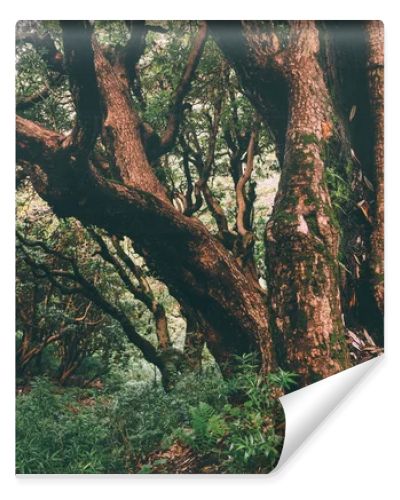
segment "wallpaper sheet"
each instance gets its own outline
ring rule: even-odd
[[[384,281],[384,29],[381,21],[23,21],[16,25],[16,474],[267,474],[286,461],[308,435],[383,355]]]

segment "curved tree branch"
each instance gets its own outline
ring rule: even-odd
[[[134,112],[130,98],[112,67],[94,41],[94,63],[103,114],[103,135],[113,166],[119,173],[120,180],[116,182],[104,178],[89,161],[81,162],[78,170],[72,154],[69,158],[62,146],[65,137],[26,120],[17,119],[17,158],[31,162],[30,176],[36,190],[52,207],[57,216],[76,216],[86,225],[92,224],[120,237],[125,235],[132,239],[139,254],[145,258],[148,265],[167,286],[180,303],[188,303],[208,325],[204,330],[208,346],[221,366],[234,360],[233,354],[261,350],[264,371],[269,372],[276,367],[265,303],[260,293],[250,284],[236,260],[204,226],[200,221],[184,216],[173,207],[158,180],[154,175],[145,154],[140,128],[140,121]]]
[[[201,21],[198,33],[194,41],[180,82],[175,92],[174,99],[169,114],[167,122],[167,126],[165,131],[161,138],[162,155],[174,144],[178,131],[183,109],[183,101],[190,89],[190,85],[199,62],[203,51],[207,35],[207,24]]]
[[[171,342],[169,336],[167,319],[164,308],[155,298],[147,281],[144,277],[141,272],[138,272],[137,267],[129,257],[123,250],[116,238],[112,239],[114,246],[117,250],[117,255],[125,264],[129,262],[128,269],[135,269],[135,277],[140,276],[139,283],[139,288],[134,284],[121,263],[116,256],[112,254],[103,238],[93,229],[89,229],[89,233],[98,244],[100,248],[100,253],[102,257],[114,267],[121,279],[134,298],[142,302],[153,315],[155,320],[156,330],[156,334],[160,350],[166,350],[171,348]]]
[[[46,85],[36,92],[28,96],[25,96],[18,99],[16,105],[16,111],[21,112],[25,111],[30,108],[34,105],[41,102],[45,99],[50,95],[50,88]]]
[[[61,21],[61,26],[63,31],[64,63],[69,79],[70,89],[75,104],[76,114],[76,122],[70,137],[70,145],[79,154],[91,152],[100,131],[101,123],[101,116],[99,95],[94,64],[94,54],[92,44],[93,28],[88,21]]]
[[[163,372],[165,368],[162,359],[154,346],[139,334],[125,313],[110,302],[100,293],[96,286],[85,278],[81,272],[75,260],[66,256],[62,257],[69,262],[73,268],[73,272],[66,272],[56,271],[52,269],[45,263],[35,260],[23,246],[37,246],[38,241],[32,242],[20,235],[16,235],[21,242],[21,247],[26,262],[32,269],[40,272],[48,279],[64,294],[74,294],[78,293],[84,295],[103,311],[114,319],[119,322],[130,341],[141,351],[145,359],[156,366]],[[77,287],[70,287],[59,281],[59,277],[77,284]],[[42,250],[49,248],[44,242],[41,246]],[[58,251],[56,254],[52,251],[52,255],[59,255]]]
[[[252,130],[247,150],[247,162],[245,170],[243,174],[240,178],[236,186],[236,191],[237,211],[236,222],[238,233],[244,238],[249,231],[249,228],[247,228],[245,223],[246,203],[246,198],[245,189],[246,183],[250,180],[253,168],[254,153],[256,140],[257,130]]]

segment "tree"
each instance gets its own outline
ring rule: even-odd
[[[26,206],[18,207],[19,212],[25,209],[25,214],[20,213],[18,229],[28,233],[27,227],[31,227],[29,240],[18,231],[17,263],[16,325],[17,329],[16,370],[18,376],[27,381],[32,375],[44,373],[56,376],[62,383],[66,383],[74,374],[96,354],[98,360],[97,369],[94,362],[91,377],[99,376],[108,364],[113,350],[121,350],[123,341],[120,331],[108,316],[83,294],[77,293],[65,293],[67,289],[58,280],[64,271],[66,258],[58,260],[56,247],[67,247],[79,241],[79,255],[86,272],[93,273],[96,281],[100,273],[103,281],[112,282],[110,273],[96,262],[91,262],[84,258],[87,253],[87,247],[77,224],[56,224],[54,218],[48,210],[44,211],[43,203],[35,206],[40,215],[36,214],[34,209],[29,210]],[[42,238],[46,235],[47,245],[39,240],[32,239],[32,232]],[[54,269],[54,273],[48,280],[44,271]]]
[[[125,85],[94,39],[91,26],[85,23],[63,23],[64,54],[77,114],[74,130],[67,137],[22,118],[17,117],[17,153],[20,161],[34,163],[29,175],[36,189],[60,217],[75,216],[85,223],[105,228],[112,234],[130,236],[135,243],[135,248],[163,280],[180,303],[187,304],[198,316],[211,351],[222,367],[234,354],[259,349],[263,352],[265,370],[270,371],[275,365],[265,306],[259,291],[250,286],[235,260],[217,239],[196,219],[188,219],[174,208],[163,186],[154,173],[146,155],[146,144],[141,124]],[[100,129],[119,180],[115,182],[99,173],[100,158],[88,159]],[[198,58],[191,57],[176,93],[169,124],[175,123],[186,87]],[[172,129],[171,124],[163,139],[154,138],[155,131],[148,136],[148,141],[155,141],[165,148]],[[198,52],[205,37],[206,27],[202,26],[193,50]],[[152,157],[157,155],[152,146]],[[75,37],[77,28],[81,36]]]
[[[383,99],[384,81],[384,59],[383,46],[384,42],[383,25],[379,20],[366,23],[366,28],[368,44],[367,66],[373,134],[373,169],[376,193],[375,198],[374,221],[374,228],[372,234],[371,264],[374,294],[376,302],[381,313],[383,313],[384,307],[384,290],[383,283],[384,261],[384,152],[384,103]]]
[[[354,153],[339,104],[333,99],[327,66],[336,77],[341,66],[321,62],[320,35],[330,30],[313,22],[243,22],[186,24],[179,36],[192,40],[185,52],[175,38],[168,47],[172,55],[168,68],[162,65],[168,25],[137,22],[114,24],[110,30],[108,24],[68,21],[53,29],[53,36],[41,27],[22,24],[18,35],[21,59],[32,46],[47,73],[47,86],[24,88],[17,107],[24,116],[17,115],[17,162],[38,193],[60,218],[74,217],[90,229],[104,259],[114,266],[128,291],[132,285],[127,270],[139,279],[118,241],[127,236],[155,276],[165,283],[188,319],[188,330],[197,334],[187,341],[197,352],[205,342],[226,376],[231,375],[237,354],[258,352],[263,373],[273,372],[279,364],[299,373],[299,385],[304,385],[349,367],[343,299],[349,285],[342,283],[338,259],[345,237],[340,238],[342,223],[332,204],[328,175],[329,169],[340,175]],[[255,184],[250,181],[256,156],[258,167],[272,138],[282,173],[274,210],[265,230],[267,293],[259,283],[254,225]],[[232,179],[235,206],[232,217],[222,205],[210,181],[218,168],[227,171]],[[51,126],[50,112],[44,118],[32,116],[40,99],[49,100],[49,85],[66,98]],[[142,296],[158,320],[159,347],[168,345],[164,318],[150,296]],[[380,98],[381,78],[369,65],[370,94],[372,105]],[[170,182],[177,156],[183,169],[185,194]],[[141,337],[130,336],[153,364],[161,358],[152,344],[144,346]],[[71,261],[74,272],[70,279],[91,290],[91,300],[99,302],[99,298]],[[216,231],[210,230],[202,215],[203,200],[215,223]],[[152,53],[147,52],[154,31],[162,33]],[[150,81],[139,65],[142,58],[153,70]],[[382,232],[375,232],[373,248],[381,248]],[[208,36],[208,24],[225,60]],[[173,65],[186,52],[180,73]],[[108,307],[108,313],[122,324],[125,320]],[[381,137],[381,121],[376,120],[377,140]],[[328,40],[326,53],[336,45]],[[251,104],[241,94],[241,85]],[[380,151],[375,162],[381,166]],[[160,79],[159,66],[166,75]],[[146,97],[145,88],[154,90]],[[206,71],[200,72],[203,59]],[[157,364],[164,371],[171,368]]]
[[[319,31],[315,22],[249,22],[219,23],[212,23],[213,33],[221,48],[236,70],[248,96],[273,133],[278,157],[282,165],[282,174],[273,215],[266,227],[266,262],[270,275],[270,310],[274,323],[276,343],[279,347],[280,361],[302,374],[304,384],[329,375],[348,366],[340,292],[340,276],[338,267],[340,226],[339,219],[332,206],[327,179],[327,171],[333,158],[336,174],[340,173],[350,159],[357,161],[343,118],[342,103],[331,96],[343,61],[338,59],[336,67],[330,59],[321,64],[320,38],[330,27],[321,26]],[[381,109],[383,86],[381,74],[383,64],[382,43],[375,40],[382,35],[374,32],[375,42],[381,52],[370,57],[379,57],[379,70],[375,70],[375,89],[372,94],[378,102],[372,105],[373,113],[378,115],[378,134],[382,134],[382,113]],[[377,217],[376,228],[382,227],[382,202],[380,172],[377,179]],[[373,240],[372,256],[383,248],[382,234],[377,238],[379,245]],[[377,135],[377,162],[382,168],[382,148],[379,144],[382,136]],[[381,311],[383,290],[381,283],[375,294]],[[360,77],[364,84],[372,79],[362,66]],[[333,74],[333,83],[330,89],[324,69]],[[358,36],[363,27],[359,24],[353,27]],[[336,49],[331,40],[325,51]],[[346,80],[336,91],[345,91]],[[382,267],[382,253],[378,259]],[[363,61],[363,53],[357,54]]]
[[[91,227],[86,230],[78,223],[57,225],[55,221],[48,218],[46,222],[36,220],[35,227],[41,236],[40,241],[17,231],[19,288],[17,310],[18,326],[23,336],[17,351],[17,372],[22,375],[27,365],[51,344],[56,343],[62,352],[59,376],[63,384],[78,369],[91,350],[102,349],[105,353],[122,348],[108,333],[110,345],[95,339],[95,333],[107,329],[106,317],[117,322],[129,341],[139,350],[146,360],[159,368],[165,389],[171,388],[178,373],[187,371],[189,366],[201,368],[201,349],[190,350],[190,332],[187,336],[187,347],[183,353],[174,348],[170,337],[166,309],[154,291],[146,271],[138,262],[129,241],[120,242],[114,237],[103,235]],[[140,306],[144,306],[154,323],[155,345],[146,338],[149,328],[142,333],[139,319],[143,314]],[[49,231],[48,225],[56,228]],[[100,339],[108,336],[103,334]]]

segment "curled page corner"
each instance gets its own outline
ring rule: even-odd
[[[296,452],[304,442],[325,419],[366,375],[370,371],[378,365],[383,359],[382,355],[323,380],[284,396],[280,400],[285,413],[286,425],[285,439],[280,459],[274,471],[279,471]]]

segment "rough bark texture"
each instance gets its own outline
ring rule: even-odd
[[[338,133],[330,155],[330,168],[346,182],[348,191],[348,199],[337,213],[341,229],[340,261],[345,265],[341,267],[341,283],[342,307],[347,326],[352,330],[366,329],[378,345],[383,345],[383,312],[380,308],[374,290],[374,283],[382,281],[383,275],[377,281],[370,263],[374,261],[373,255],[372,234],[375,228],[374,211],[376,204],[376,168],[374,162],[376,137],[374,123],[375,108],[370,98],[370,76],[367,69],[370,50],[366,27],[366,23],[354,21],[331,21],[318,23],[322,44],[319,58],[322,64],[335,109],[335,123]]]
[[[384,92],[384,34],[383,23],[380,21],[372,21],[367,23],[367,32],[369,44],[369,51],[367,63],[368,77],[372,115],[373,122],[374,144],[373,154],[375,191],[374,226],[371,241],[371,258],[372,284],[376,301],[379,308],[382,313],[384,309],[384,285],[383,281],[384,271],[384,100],[383,96]]]
[[[155,176],[147,159],[139,130],[140,125],[125,89],[98,46],[94,41],[94,65],[103,114],[103,141],[108,148],[109,160],[119,177],[118,182],[105,179],[85,156],[68,156],[64,137],[25,119],[17,117],[17,160],[29,161],[31,179],[38,193],[47,200],[59,216],[73,216],[85,223],[101,227],[118,236],[126,235],[134,241],[135,247],[180,302],[196,310],[206,326],[204,330],[209,348],[221,366],[231,365],[233,355],[256,350],[260,352],[265,373],[275,369],[275,360],[267,317],[267,310],[261,294],[251,286],[235,260],[217,239],[198,221],[187,217],[178,212],[169,200],[164,189]],[[80,114],[79,100],[75,100],[78,115]]]
[[[306,384],[328,376],[348,367],[340,302],[337,261],[339,240],[328,191],[325,181],[323,155],[333,132],[332,111],[329,96],[316,56],[319,48],[318,33],[313,24],[300,23],[293,26],[291,32],[292,42],[285,67],[290,88],[289,101],[289,118],[282,175],[273,214],[267,226],[267,263],[271,279],[270,297],[277,333],[283,340],[285,363],[301,375]]]
[[[182,213],[174,207],[166,190],[155,174],[151,164],[172,148],[178,134],[186,98],[206,40],[207,26],[201,23],[181,79],[171,103],[165,133],[160,136],[140,118],[133,105],[129,87],[135,92],[139,77],[134,67],[143,52],[146,28],[141,22],[131,29],[131,39],[113,66],[94,38],[91,26],[83,21],[63,22],[64,63],[57,71],[67,73],[76,110],[76,124],[68,137],[17,116],[17,160],[27,170],[35,188],[60,217],[73,216],[88,224],[100,227],[119,238],[126,235],[133,240],[135,248],[185,309],[195,312],[195,323],[188,325],[187,348],[201,353],[203,337],[225,374],[231,373],[234,355],[254,351],[260,352],[263,370],[268,373],[276,368],[275,351],[282,366],[300,374],[299,387],[338,372],[350,365],[345,341],[339,279],[338,252],[340,244],[337,218],[332,206],[325,176],[331,155],[343,155],[360,165],[361,178],[366,184],[365,173],[372,155],[375,191],[357,205],[359,216],[375,224],[371,239],[371,269],[375,299],[383,312],[383,89],[383,27],[377,22],[366,23],[365,38],[369,43],[362,96],[353,106],[354,90],[349,82],[349,57],[345,71],[331,71],[336,87],[349,91],[340,105],[331,97],[330,72],[322,70],[324,56],[320,49],[320,35],[315,22],[209,22],[212,34],[236,72],[247,95],[274,138],[282,174],[273,214],[266,228],[266,257],[269,309],[246,260],[245,249],[253,249],[249,209],[252,205],[251,191],[246,199],[246,185],[251,173],[255,139],[250,130],[236,136],[237,146],[229,131],[223,131],[228,147],[232,150],[231,167],[238,198],[237,228],[243,247],[238,254],[225,214],[207,185],[213,161],[221,110],[216,101],[207,157],[198,161],[199,180],[195,188],[196,202],[192,203],[193,186],[188,165],[190,143],[184,147],[189,202]],[[149,306],[155,316],[160,345],[164,346],[165,358],[154,352],[147,353],[169,374],[179,364],[169,346],[164,313],[150,299]],[[199,220],[187,216],[200,208],[202,195],[218,225],[219,237],[214,237]],[[368,113],[373,116],[373,132],[359,124],[353,131],[344,122],[350,105],[350,115]],[[243,177],[241,170],[242,146],[249,149],[248,168]],[[135,333],[127,323],[128,336],[137,341]],[[363,219],[363,237],[371,234]],[[81,35],[75,39],[74,28],[79,28]],[[365,207],[372,204],[371,218]],[[230,95],[234,112],[235,96]],[[365,147],[365,142],[373,143],[375,147]]]
[[[113,168],[125,185],[139,188],[154,195],[163,200],[169,201],[165,190],[156,177],[148,162],[141,139],[141,123],[133,108],[133,104],[125,87],[118,78],[112,66],[106,59],[99,46],[95,43],[95,70],[100,91],[103,114],[103,141],[106,146],[110,161]]]
[[[276,60],[274,56],[280,47],[271,22],[231,21],[209,22],[212,34],[226,57],[234,68],[242,84],[243,90],[255,107],[275,138],[278,159],[282,162],[285,144],[285,135],[288,111],[287,95],[288,91],[286,80],[278,69]]]
[[[65,174],[59,168],[53,187],[47,181],[53,178],[54,170],[47,175],[35,167],[31,177],[39,194],[49,202],[59,216],[75,216],[87,224],[93,224],[106,229],[113,234],[129,236],[135,243],[135,247],[146,259],[149,264],[166,283],[180,302],[187,303],[199,312],[212,327],[213,334],[208,336],[207,341],[209,348],[219,362],[229,362],[233,353],[247,352],[262,347],[267,371],[274,367],[274,359],[265,306],[261,294],[252,288],[232,257],[219,241],[214,238],[199,221],[190,219],[180,214],[171,204],[158,199],[151,194],[108,181],[98,175],[92,167],[86,178],[79,180]],[[18,142],[24,147],[28,141],[37,146],[37,138],[31,141],[20,135]],[[43,136],[53,141],[55,136],[44,131]],[[44,147],[44,159],[49,154]],[[36,132],[38,126],[34,124],[33,128]],[[82,182],[85,189],[82,194]]]
[[[290,22],[289,34],[283,49],[271,23],[243,23],[236,46],[232,39],[218,33],[221,26],[214,26],[221,47],[233,63],[245,89],[263,118],[271,128],[276,138],[278,154],[282,162],[282,174],[273,213],[266,230],[266,264],[269,271],[269,297],[276,343],[280,363],[300,374],[300,386],[333,374],[348,366],[348,359],[340,301],[337,260],[339,239],[324,175],[324,156],[333,133],[333,114],[329,95],[317,57],[319,49],[319,35],[314,22]],[[284,149],[280,148],[285,130]],[[277,81],[281,84],[280,91],[276,90]]]

